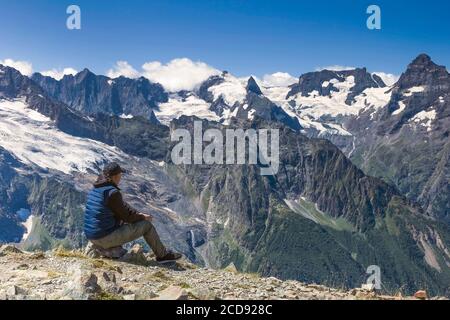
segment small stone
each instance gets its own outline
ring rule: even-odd
[[[238,273],[238,271],[236,267],[232,261],[225,269],[224,267],[224,271],[230,272],[233,273]]]
[[[25,270],[29,269],[29,265],[24,263],[23,264],[19,264],[18,266],[13,269],[17,270]]]
[[[7,295],[5,290],[0,290],[0,301],[8,300],[7,299]]]
[[[129,295],[124,295],[123,298],[125,300],[136,300],[136,294],[127,294]]]
[[[375,293],[374,292],[370,292],[363,290],[364,291],[359,290],[358,292],[357,290],[356,297],[359,299],[371,299],[376,297]]]
[[[97,282],[98,280],[97,276],[91,272],[87,270],[83,270],[78,266],[74,266],[74,271],[70,281],[67,283],[67,287],[63,295],[71,297],[72,299],[81,300],[91,299],[96,293],[100,293],[101,289]]]
[[[95,247],[91,242],[89,242],[84,251],[84,254],[88,257],[94,259],[101,258],[101,255]]]
[[[139,254],[144,254],[144,251],[141,245],[140,244],[136,244],[130,249],[130,253]]]
[[[10,254],[10,253],[17,254],[23,254],[23,252],[19,249],[16,247],[12,245],[4,245],[0,247],[0,256]]]
[[[224,297],[223,298],[223,299],[228,300],[235,300],[236,298],[235,294],[233,293],[226,293]]]
[[[422,290],[418,291],[414,294],[414,296],[416,299],[424,300],[428,299],[428,296],[426,291]]]
[[[367,284],[363,284],[361,287],[361,289],[367,291],[371,292],[375,291],[375,285],[371,283],[365,283]]]
[[[190,291],[192,294],[192,295],[201,300],[216,300],[217,298],[216,294],[212,291],[205,288],[196,288],[198,289],[193,289]]]
[[[296,293],[292,291],[288,291],[284,296],[286,298],[292,300],[297,299],[298,297],[297,293]]]
[[[106,292],[112,293],[116,295],[122,294],[126,294],[123,287],[118,285],[116,281],[116,276],[114,272],[104,272],[100,275],[98,284],[99,284],[103,291],[108,291]],[[132,293],[134,292],[130,292],[130,294]]]
[[[103,272],[102,276],[105,281],[107,282],[111,282],[116,283],[116,278],[115,273],[111,272]]]
[[[35,294],[33,295],[27,296],[26,299],[27,300],[37,301],[42,300],[46,300],[46,295],[44,294]]]
[[[30,256],[31,259],[33,259],[37,260],[44,259],[46,258],[44,253],[42,252],[34,252],[36,253],[32,253]]]
[[[7,289],[6,292],[7,295],[10,296],[26,295],[27,293],[28,292],[24,289],[18,286],[14,285],[13,285]]]
[[[120,259],[121,261],[139,265],[146,265],[147,263],[147,259],[144,253],[144,251],[141,245],[137,244],[135,244],[130,250],[129,252],[124,255]]]
[[[86,273],[80,277],[80,283],[85,291],[89,293],[95,293],[99,291],[99,287],[97,283],[98,278],[97,277],[95,274],[91,273]]]
[[[159,293],[159,297],[155,299],[160,300],[187,300],[188,296],[185,290],[182,288],[178,286],[169,286],[169,287],[160,292]]]

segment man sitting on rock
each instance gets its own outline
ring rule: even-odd
[[[88,250],[95,251],[101,255],[112,258],[119,258],[126,252],[122,247],[124,244],[143,237],[155,254],[158,262],[162,263],[174,261],[181,258],[181,254],[167,250],[162,243],[156,230],[152,223],[152,216],[146,214],[140,213],[125,202],[118,186],[125,171],[116,163],[109,163],[104,169],[94,184],[94,188],[88,194],[85,213],[84,227],[84,231],[87,238],[92,244]]]

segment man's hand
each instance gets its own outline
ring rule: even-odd
[[[144,220],[151,222],[153,221],[153,216],[150,216],[152,215],[142,213],[143,217],[144,215]]]

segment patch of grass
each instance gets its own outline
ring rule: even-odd
[[[253,287],[249,284],[242,282],[244,283],[239,283],[235,284],[236,287],[241,289],[248,290],[252,288]]]
[[[246,272],[245,275],[248,276],[249,279],[254,279],[256,280],[261,278],[261,275],[255,272]]]
[[[167,280],[171,279],[170,276],[169,276],[164,272],[160,270],[158,271],[157,271],[150,275],[150,276],[158,278],[162,280]]]
[[[301,198],[295,203],[295,212],[296,212],[306,217],[310,216],[318,223],[332,228],[338,231],[348,231],[352,232],[356,231],[353,225],[343,218],[338,218],[336,219],[326,214],[318,209],[315,204],[311,202]]]
[[[48,272],[47,270],[48,278],[52,279],[57,278],[61,276],[62,276],[62,274],[58,272],[53,270],[49,270]]]
[[[148,282],[154,283],[169,282],[173,279],[163,271],[161,270],[159,270],[152,273],[146,274],[143,279],[143,281]]]
[[[97,300],[124,300],[122,299],[124,298],[119,295],[111,293],[104,291],[102,291],[96,295],[95,298]]]
[[[191,287],[190,285],[184,282],[182,282],[178,284],[178,286],[184,289],[190,289]]]
[[[63,258],[74,258],[87,259],[87,255],[86,257],[81,251],[75,250],[68,250],[62,247],[58,247],[55,251],[55,256]]]
[[[210,199],[211,195],[209,190],[207,188],[201,195],[201,203],[203,211],[206,212],[209,206]]]
[[[91,262],[93,267],[99,269],[106,269],[112,271],[119,272],[117,273],[122,273],[120,267],[114,265],[104,260],[100,259],[93,259]]]
[[[38,260],[45,259],[45,254],[42,252],[36,252],[30,255],[30,259]]]
[[[199,269],[199,266],[194,264],[188,263],[182,263],[182,267],[184,267],[186,269],[194,270]]]
[[[169,287],[169,285],[167,284],[162,284],[158,289],[158,291],[162,291]]]
[[[188,294],[188,299],[191,300],[201,300],[200,298],[195,295],[195,294],[190,291],[186,294]]]

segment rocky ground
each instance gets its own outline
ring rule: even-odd
[[[95,299],[99,300],[184,299],[239,299],[262,300],[271,299],[308,300],[315,299],[336,300],[375,299],[384,300],[417,299],[412,297],[393,296],[384,296],[367,289],[356,289],[349,291],[333,289],[318,285],[305,284],[295,281],[284,281],[274,278],[262,278],[256,275],[238,273],[232,265],[223,270],[213,270],[197,267],[185,261],[168,266],[160,266],[151,255],[144,253],[138,245],[134,247],[120,260],[96,259],[88,257],[79,251],[68,251],[60,249],[49,252],[24,252],[13,246],[5,245],[0,248],[0,300],[21,300],[25,299],[40,300]]]

